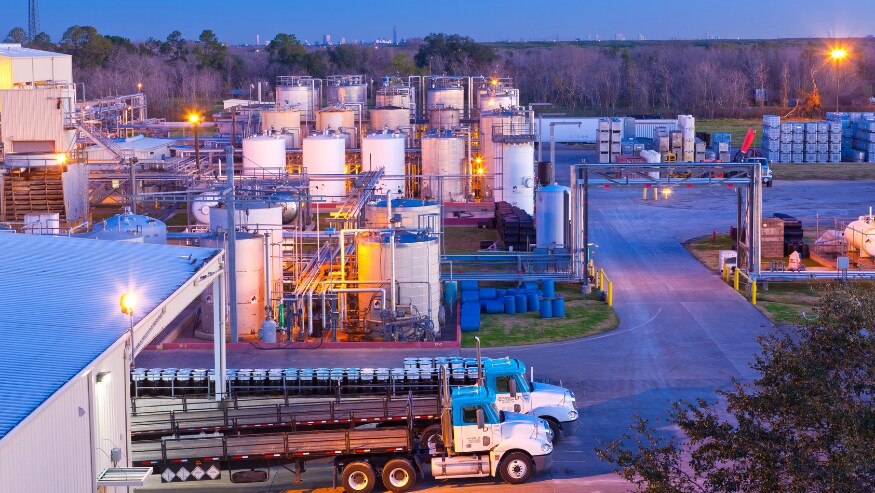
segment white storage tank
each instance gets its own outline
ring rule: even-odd
[[[442,86],[428,88],[426,94],[426,109],[430,109],[448,107],[460,109],[465,108],[465,102],[464,91],[462,87]]]
[[[210,209],[217,206],[221,200],[222,196],[220,192],[204,192],[193,199],[190,206],[190,214],[197,224],[204,225],[210,225]]]
[[[501,144],[493,142],[493,134],[506,135],[519,135],[528,131],[524,114],[519,112],[505,109],[481,112],[479,131],[480,153],[483,160],[484,173],[488,175],[496,174],[495,160],[497,147]]]
[[[262,111],[261,118],[261,127],[263,132],[267,132],[273,135],[281,135],[286,141],[286,148],[296,148],[301,135],[301,113],[298,109],[290,108],[277,108]]]
[[[390,190],[395,196],[403,196],[406,189],[405,180],[405,147],[406,135],[392,132],[379,132],[365,136],[362,143],[361,157],[362,169],[366,171],[373,170],[384,167],[384,177],[378,182],[376,194],[381,195]]]
[[[301,112],[303,119],[307,121],[314,121],[314,110],[319,107],[321,98],[318,87],[303,83],[299,85],[278,85],[276,88],[276,107],[281,108],[297,107]]]
[[[135,214],[131,213],[130,209],[127,207],[123,214],[117,215],[95,224],[93,228],[94,232],[105,231],[124,232],[143,236],[143,243],[162,244],[166,244],[167,236],[167,228],[165,223],[156,219],[143,215]]]
[[[569,218],[569,196],[570,188],[553,184],[537,189],[535,214],[536,222],[536,248],[545,248],[550,249],[566,247],[566,231]]]
[[[346,140],[346,148],[357,148],[357,140],[355,120],[355,112],[350,109],[342,107],[327,107],[317,112],[316,119],[316,129],[319,131],[333,130],[338,132],[342,132]]]
[[[497,190],[495,200],[503,200],[529,213],[534,215],[534,188],[535,184],[534,157],[534,144],[530,142],[522,143],[503,143],[499,149],[501,165],[501,190]]]
[[[856,221],[854,221],[847,225],[844,231],[844,237],[850,247],[857,251],[863,257],[875,257],[875,219],[871,216],[862,216]]]
[[[386,234],[357,237],[358,272],[360,281],[376,281],[375,284],[367,284],[368,287],[382,287],[387,290],[386,306],[390,306],[390,301],[394,294],[396,305],[412,305],[423,315],[429,315],[434,324],[436,335],[439,331],[438,314],[440,303],[439,242],[437,237],[399,231],[394,234],[395,246],[394,267],[397,293],[393,294],[390,284],[393,264],[391,243],[393,236]],[[369,306],[371,295],[365,293],[360,299],[360,306]]]
[[[511,108],[517,106],[517,104],[514,92],[508,91],[493,91],[489,91],[483,92],[478,95],[479,99],[478,106],[481,111],[490,111],[502,108]]]
[[[239,231],[236,235],[236,300],[238,327],[238,336],[245,337],[255,335],[265,318],[264,265],[264,236]],[[213,307],[212,290],[207,289],[201,297],[202,306],[201,310],[202,328],[207,332],[211,332],[213,327]],[[223,249],[227,252],[227,235],[223,233],[213,234],[206,238],[201,239],[201,247]],[[226,293],[230,293],[229,286],[229,275],[224,276]]]
[[[452,175],[461,175],[466,174],[465,157],[465,138],[447,133],[431,133],[423,136],[421,140],[422,164],[422,187],[425,197],[438,199],[442,202],[464,200],[467,179],[459,177],[448,177]]]
[[[429,118],[429,130],[438,130],[451,129],[457,127],[461,124],[461,118],[462,110],[458,108],[445,107],[443,108],[433,108],[428,110]]]
[[[380,131],[385,129],[392,130],[397,130],[400,128],[405,128],[410,126],[410,114],[409,110],[402,107],[381,107],[372,109],[369,113],[370,119],[370,127],[371,131]]]
[[[406,87],[403,89],[392,87],[378,89],[375,96],[376,107],[397,107],[406,109],[410,109],[415,92],[413,87]]]
[[[429,229],[433,232],[439,233],[441,229],[441,203],[434,201],[429,201],[418,199],[408,199],[398,198],[391,201],[391,215],[400,217],[400,222],[393,226],[408,229]],[[387,201],[383,200],[365,205],[365,221],[368,228],[384,229],[390,227],[388,213]]]
[[[271,136],[258,135],[246,138],[242,140],[243,174],[257,176],[271,176],[284,174],[286,170],[286,142],[283,138]]]
[[[303,139],[303,165],[307,173],[313,175],[332,175],[345,176],[345,139],[338,134],[328,133],[312,135]],[[340,202],[346,195],[346,179],[332,180],[317,177],[310,179],[310,195],[319,196],[327,202]]]

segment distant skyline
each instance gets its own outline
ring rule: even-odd
[[[616,0],[612,1],[562,0],[535,2],[518,0],[488,1],[447,0],[418,4],[394,0],[375,2],[354,1],[310,2],[263,0],[256,2],[233,2],[222,0],[143,0],[139,2],[40,0],[40,27],[56,42],[71,25],[92,25],[101,33],[143,40],[149,37],[164,39],[171,31],[180,30],[186,39],[196,39],[203,29],[212,29],[222,41],[237,44],[254,44],[258,34],[262,44],[281,32],[295,34],[299,39],[318,44],[326,33],[333,39],[372,41],[377,38],[392,39],[393,26],[397,26],[399,38],[422,37],[432,32],[443,32],[470,36],[479,41],[498,41],[591,39],[614,40],[619,33],[626,39],[703,39],[707,37],[773,39],[777,37],[859,37],[875,34],[872,22],[875,6],[873,0],[844,0],[840,2],[817,0],[734,0],[723,2],[692,0]],[[0,21],[0,35],[4,36],[15,26],[27,29],[27,0],[5,0]]]

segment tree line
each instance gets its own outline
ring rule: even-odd
[[[317,77],[343,73],[365,74],[376,80],[387,75],[511,75],[523,102],[549,102],[568,114],[589,115],[651,114],[669,116],[687,112],[702,117],[754,117],[765,112],[790,113],[795,101],[810,101],[812,92],[820,96],[825,108],[833,108],[837,92],[843,110],[866,110],[875,91],[875,39],[854,39],[850,58],[836,65],[828,60],[829,45],[820,40],[613,42],[484,44],[465,36],[434,33],[398,46],[339,45],[328,47],[304,46],[293,33],[279,33],[263,47],[230,45],[222,42],[212,30],[204,30],[197,39],[187,40],[176,30],[165,38],[140,41],[100,33],[92,26],[70,26],[56,43],[42,32],[29,42],[23,28],[12,28],[5,41],[74,55],[74,79],[84,84],[87,98],[130,93],[141,83],[149,98],[152,116],[175,118],[194,107],[209,109],[235,89],[246,89],[260,81],[271,86],[278,75],[309,75]],[[766,98],[756,101],[755,90],[763,90]]]

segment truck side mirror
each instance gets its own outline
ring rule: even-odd
[[[517,385],[515,379],[511,378],[510,378],[508,382],[510,397],[515,398],[517,395],[517,390],[518,392]]]
[[[485,428],[485,414],[483,410],[484,409],[477,409],[476,414],[477,425],[478,429],[482,429],[481,430]]]

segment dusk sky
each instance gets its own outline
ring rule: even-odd
[[[642,35],[648,39],[730,38],[820,37],[832,34],[841,37],[875,34],[872,22],[875,6],[872,0],[728,0],[719,2],[711,0],[564,0],[535,2],[518,0],[489,1],[449,0],[424,2],[387,0],[377,2],[336,0],[284,1],[280,0],[238,1],[210,0],[145,0],[124,2],[105,0],[39,0],[41,28],[56,42],[67,27],[77,24],[95,26],[100,33],[124,36],[136,40],[152,37],[163,39],[173,30],[180,30],[186,39],[193,39],[204,29],[213,29],[224,42],[254,44],[258,33],[263,42],[280,32],[293,33],[303,40],[320,41],[327,32],[335,43],[345,36],[346,41],[391,38],[393,26],[398,26],[399,37],[420,37],[432,32],[463,33],[481,41],[565,39],[614,39],[619,32],[630,40]],[[27,0],[4,0],[0,28],[3,37],[14,26],[27,27]]]

